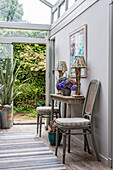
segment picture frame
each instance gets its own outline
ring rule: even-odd
[[[75,56],[83,56],[85,60],[86,64],[87,62],[87,56],[85,55],[87,55],[86,51],[87,53],[86,45],[87,41],[86,43],[87,31],[87,26],[86,24],[82,26],[76,30],[71,33],[70,33],[69,37],[70,53],[70,76],[71,78],[75,78],[76,77],[76,73],[74,68],[71,68],[71,66],[73,62]],[[83,67],[81,70],[81,77],[83,77],[83,78],[87,77],[87,72],[86,68],[84,69]]]

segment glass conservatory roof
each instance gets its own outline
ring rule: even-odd
[[[59,0],[46,0],[53,5]]]

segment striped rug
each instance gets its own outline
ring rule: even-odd
[[[22,133],[8,132],[6,133],[0,133],[0,169],[5,170],[33,170],[37,169],[44,170],[65,170],[66,168],[61,163],[58,159],[43,142],[40,138],[31,133]]]

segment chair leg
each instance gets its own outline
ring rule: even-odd
[[[63,134],[63,164],[65,164],[65,158],[66,146],[66,131],[64,131]]]
[[[96,144],[96,142],[94,136],[93,127],[91,127],[91,134],[92,142],[96,155],[98,161],[101,161],[100,158]]]
[[[86,153],[86,138],[85,134],[84,135],[84,150]],[[85,130],[83,128],[83,132],[84,134],[85,132]]]
[[[70,136],[71,130],[69,130],[68,133],[69,133],[68,138],[68,153],[70,153],[70,146],[71,134]]]
[[[38,131],[39,123],[39,114],[37,114],[37,133],[38,135]]]
[[[88,142],[87,136],[88,135],[84,134],[84,150],[86,153],[86,147],[87,145],[88,153],[91,154]],[[86,133],[86,131],[87,130],[83,129],[83,133]]]
[[[57,156],[58,144],[59,133],[58,130],[59,130],[57,126],[56,128],[56,140],[55,153],[56,157]]]
[[[41,133],[42,123],[42,115],[40,115],[40,132],[39,137],[41,137]]]

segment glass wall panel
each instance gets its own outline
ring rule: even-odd
[[[65,10],[65,2],[63,2],[60,7],[60,16],[62,16],[64,14]]]
[[[0,0],[0,21],[13,22],[20,22],[36,24],[50,24],[51,14],[51,9],[47,6],[38,0]]]
[[[11,64],[11,44],[0,44],[0,64],[1,62],[3,69],[4,74],[5,72],[7,59],[8,56],[10,60],[10,66]]]
[[[16,29],[8,29],[0,28],[0,37],[18,37],[33,38],[46,38],[47,34],[47,31],[32,30],[28,30]]]
[[[68,0],[68,9],[74,4],[76,0]]]

